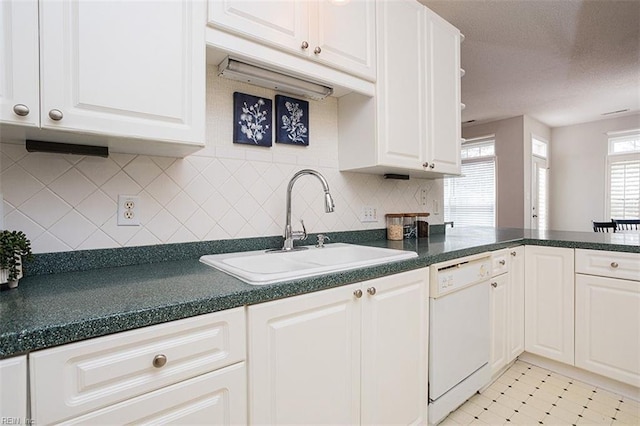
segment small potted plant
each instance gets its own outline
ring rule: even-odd
[[[18,286],[18,281],[22,276],[22,260],[31,260],[32,256],[30,242],[22,231],[14,231],[2,230],[0,233],[0,283],[7,283],[10,289]]]

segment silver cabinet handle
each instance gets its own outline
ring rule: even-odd
[[[616,262],[611,262],[610,266],[613,268],[618,268],[619,264]]]
[[[431,163],[430,165],[429,163],[429,168],[432,169],[436,168],[435,167],[435,163]]]
[[[52,120],[56,121],[60,121],[63,117],[63,112],[57,109],[53,109],[49,111],[49,116]]]
[[[503,259],[504,260],[500,260],[499,263],[499,264],[504,266],[506,263],[507,262]]]
[[[314,50],[314,54],[319,55],[321,52],[321,48],[318,46],[316,46]]]
[[[14,113],[19,116],[26,116],[28,115],[30,111],[28,107],[26,105],[22,104],[15,104],[13,108]]]
[[[309,47],[309,43],[307,41],[303,41],[301,44],[301,48],[304,50],[305,50]]]
[[[515,257],[517,254],[515,251],[512,251],[510,254]]]
[[[422,164],[422,167],[425,168],[429,167],[429,163],[427,162],[426,162]]]
[[[491,285],[493,288],[497,288],[497,282],[492,282]]]
[[[152,363],[155,368],[160,368],[164,366],[167,362],[167,357],[163,354],[159,354],[155,356]]]
[[[376,294],[376,290],[375,287],[371,287],[367,289],[367,293],[370,295],[374,295]]]
[[[356,298],[361,298],[363,294],[362,290],[360,289],[358,289],[353,292],[355,293],[353,293]]]

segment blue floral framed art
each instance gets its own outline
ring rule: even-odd
[[[309,146],[309,102],[280,95],[275,95],[276,127],[276,143],[283,143],[304,146]]]
[[[234,122],[233,143],[247,144],[257,146],[272,147],[272,100],[254,96],[238,92],[234,92],[233,96],[234,104]]]

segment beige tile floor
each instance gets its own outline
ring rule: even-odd
[[[479,424],[504,425],[640,425],[640,406],[639,402],[575,380],[521,361],[517,362],[483,392],[475,395],[440,423],[441,426]]]

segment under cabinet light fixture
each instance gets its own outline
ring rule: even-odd
[[[258,66],[232,58],[228,57],[218,65],[218,75],[234,80],[243,82],[275,90],[316,100],[320,100],[325,98],[333,93],[333,89],[329,87]]]
[[[108,158],[109,150],[107,146],[98,146],[62,143],[31,140],[26,140],[26,150],[29,152],[43,152],[47,153],[70,154],[89,156],[95,156]]]

